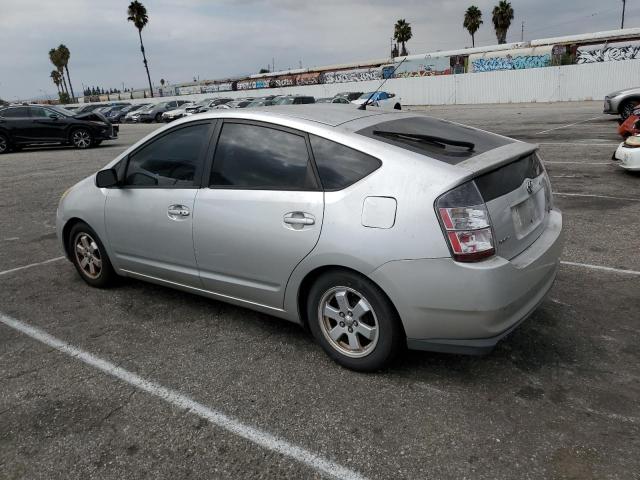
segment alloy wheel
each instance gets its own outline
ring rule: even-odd
[[[74,145],[78,148],[88,148],[91,144],[91,136],[87,131],[83,130],[76,130],[72,136],[72,141]]]
[[[87,277],[92,279],[96,279],[100,276],[102,269],[102,258],[100,250],[94,239],[87,233],[82,232],[76,236],[74,244],[76,260],[80,268]]]
[[[370,303],[361,293],[351,288],[342,286],[332,288],[325,292],[319,303],[318,312],[318,317],[322,333],[331,346],[342,354],[352,358],[360,358],[369,354],[375,349],[379,336],[379,324],[375,313]]]

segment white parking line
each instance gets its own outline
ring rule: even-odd
[[[35,267],[58,261],[63,259],[66,257],[62,256],[61,257],[57,257],[40,262],[35,263],[3,271],[0,271],[0,276],[9,274],[26,269]]]
[[[576,142],[541,142],[537,145],[554,146],[590,146],[588,147],[597,146],[605,146],[610,147],[614,146],[617,147],[621,143],[598,143]]]
[[[634,275],[640,275],[640,271],[628,270],[596,265],[564,261],[559,262],[564,265],[580,267],[585,268],[605,271],[623,274]]]
[[[269,450],[274,451],[306,465],[317,471],[334,478],[348,480],[365,480],[362,475],[308,450],[290,443],[274,435],[260,429],[245,424],[220,412],[203,405],[176,391],[164,387],[154,382],[143,378],[133,373],[71,345],[39,329],[21,321],[0,313],[0,322],[42,343],[143,391],[155,396],[180,409],[186,409],[217,426]]]
[[[556,130],[566,128],[587,122],[596,119],[601,118],[601,116],[597,116],[585,120],[569,124],[564,125],[539,132],[536,133],[536,135],[542,134]]]
[[[589,162],[563,161],[543,161],[544,164],[569,164],[590,165],[615,165],[615,163],[613,162]]]
[[[567,193],[559,192],[553,192],[553,195],[561,196],[578,197],[601,198],[618,200],[633,201],[640,201],[640,198],[622,197],[604,195],[592,194]]]

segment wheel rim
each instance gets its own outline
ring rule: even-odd
[[[90,137],[89,133],[83,130],[78,130],[73,133],[73,142],[76,147],[81,148],[86,148],[90,145],[91,141],[91,137]]]
[[[98,246],[94,239],[89,234],[82,232],[77,235],[74,244],[75,254],[78,266],[86,276],[92,279],[96,279],[100,276],[102,269],[102,260],[100,251]]]
[[[7,150],[8,146],[7,140],[4,137],[0,136],[0,153],[4,153]]]
[[[361,358],[371,353],[376,347],[379,336],[379,324],[375,313],[370,303],[361,293],[349,287],[340,286],[332,288],[325,292],[319,303],[318,316],[320,327],[324,336],[331,346],[343,355],[353,358]]]

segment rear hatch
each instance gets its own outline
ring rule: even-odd
[[[538,155],[536,146],[466,126],[422,115],[403,115],[396,119],[382,122],[373,118],[368,126],[356,132],[368,137],[424,155],[429,158],[462,168],[466,171],[465,180],[474,182],[487,207],[492,229],[495,252],[504,258],[511,259],[529,247],[542,233],[546,227],[552,199],[549,180]]]

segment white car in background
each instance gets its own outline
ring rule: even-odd
[[[401,99],[395,95],[395,94],[383,91],[376,92],[370,92],[364,93],[358,98],[351,101],[352,104],[361,105],[367,102],[367,106],[372,106],[389,109],[401,110]]]
[[[183,117],[187,115],[187,108],[195,106],[195,102],[191,102],[183,105],[178,108],[162,113],[162,121],[166,122],[170,122]]]
[[[624,169],[631,171],[640,172],[640,136],[631,136],[619,145],[613,157],[614,160],[619,160],[620,162],[619,166]]]

